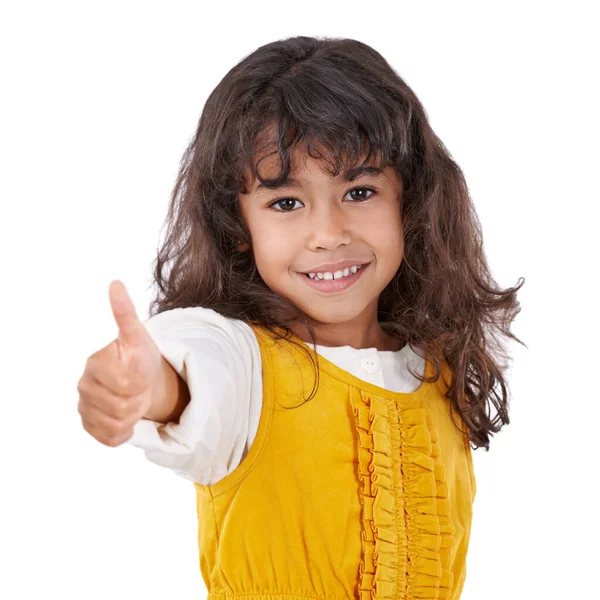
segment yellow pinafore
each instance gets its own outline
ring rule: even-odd
[[[214,485],[196,484],[200,567],[210,600],[233,598],[260,600],[394,600],[458,599],[464,584],[475,487],[471,450],[462,420],[455,413],[455,420],[463,432],[453,424],[442,378],[411,393],[396,393],[360,380],[319,355],[320,376],[317,394],[305,403],[315,384],[313,365],[305,354],[285,341],[277,340],[265,329],[253,325],[261,352],[263,375],[263,405],[255,441],[240,466]],[[452,374],[444,361],[442,372],[449,383]],[[434,373],[427,361],[426,374]]]

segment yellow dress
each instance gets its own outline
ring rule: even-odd
[[[470,447],[463,422],[455,412],[455,420],[462,432],[453,424],[442,378],[431,384],[423,383],[417,391],[409,393],[392,392],[360,380],[319,355],[320,376],[317,394],[305,403],[315,384],[313,365],[305,354],[284,341],[276,340],[266,329],[253,325],[260,347],[263,372],[263,406],[255,441],[240,466],[213,485],[196,484],[200,567],[210,600],[249,597],[259,600],[299,600],[459,599],[466,575],[466,559],[476,487]],[[446,362],[442,366],[447,382],[452,374]],[[429,362],[425,363],[427,375],[434,373]]]

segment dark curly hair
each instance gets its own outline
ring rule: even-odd
[[[480,226],[462,171],[431,128],[426,113],[416,95],[378,52],[357,40],[298,36],[262,45],[231,69],[208,97],[195,134],[183,156],[165,222],[168,230],[154,264],[154,280],[159,288],[149,310],[151,315],[172,309],[196,306],[211,308],[225,316],[259,325],[292,343],[291,322],[303,321],[317,344],[308,316],[285,298],[271,290],[260,277],[253,258],[251,237],[240,211],[238,193],[246,193],[247,173],[265,183],[256,166],[261,159],[258,144],[268,130],[281,165],[280,177],[267,182],[275,185],[289,174],[291,153],[301,142],[313,158],[324,159],[335,175],[364,156],[395,168],[403,184],[401,211],[405,245],[402,265],[379,297],[378,316],[421,357],[428,355],[435,367],[433,382],[441,376],[440,362],[446,360],[452,374],[447,396],[466,424],[473,447],[489,447],[489,437],[508,422],[508,390],[499,357],[508,358],[496,336],[499,332],[524,345],[509,329],[520,308],[516,296],[525,279],[510,289],[500,289],[492,277],[484,254]],[[239,241],[251,250],[239,250]],[[497,415],[489,415],[492,403]],[[426,376],[412,373],[423,382]]]

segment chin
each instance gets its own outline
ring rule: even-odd
[[[332,325],[337,324],[343,324],[358,318],[363,311],[359,310],[353,311],[347,311],[341,312],[332,307],[331,310],[320,313],[309,312],[305,311],[311,320],[320,323]]]

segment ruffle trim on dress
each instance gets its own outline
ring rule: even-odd
[[[359,568],[358,600],[395,599],[418,600],[447,599],[451,594],[454,576],[450,568],[450,554],[455,530],[451,518],[445,467],[439,460],[438,434],[427,408],[408,405],[353,388],[352,402],[358,436],[358,472],[360,480],[360,498],[362,510],[362,556]]]

